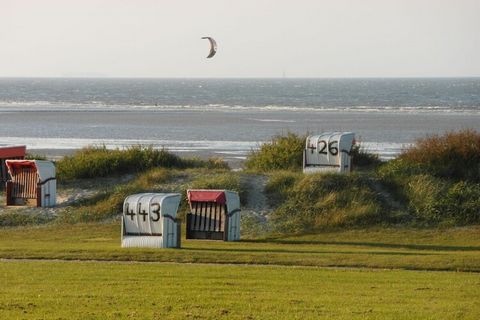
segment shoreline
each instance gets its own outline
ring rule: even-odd
[[[213,150],[195,151],[180,151],[170,150],[166,148],[167,151],[172,153],[180,157],[185,158],[199,158],[203,160],[207,160],[210,158],[222,158],[226,162],[227,162],[231,169],[236,170],[242,169],[245,159],[241,159],[238,157],[229,157],[221,153],[217,152]],[[27,154],[34,155],[43,156],[52,161],[57,161],[62,159],[63,157],[73,155],[77,151],[82,149],[33,149],[35,148],[28,149],[27,145]]]

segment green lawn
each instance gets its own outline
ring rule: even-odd
[[[373,228],[360,230],[340,231],[295,237],[260,240],[246,240],[235,243],[227,243],[219,241],[182,241],[182,249],[120,249],[120,228],[118,222],[108,224],[51,225],[47,226],[11,228],[2,229],[0,233],[0,258],[62,259],[89,260],[140,261],[203,263],[255,264],[336,267],[392,268],[422,270],[480,271],[480,226],[473,227],[429,230],[398,228]]]
[[[49,225],[33,227],[3,228],[0,232],[0,284],[0,319],[271,319],[480,319],[480,247],[480,226],[440,230],[436,229],[380,228],[330,232],[309,235],[260,240],[246,240],[235,243],[216,241],[182,241],[182,249],[120,249],[120,230],[118,222],[103,224]],[[52,259],[85,261],[52,261]],[[459,270],[476,272],[455,272]]]
[[[328,269],[306,267],[182,264],[34,261],[0,261],[0,319],[367,319],[480,319],[480,276],[474,273],[409,271],[401,270],[380,270]]]

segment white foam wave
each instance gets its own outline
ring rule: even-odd
[[[276,105],[254,106],[216,104],[200,105],[171,105],[165,104],[159,105],[155,104],[151,105],[137,104],[109,104],[99,101],[94,101],[86,103],[58,102],[44,101],[0,101],[0,112],[31,111],[96,111],[161,111],[208,111],[231,112],[267,112],[271,111],[284,112],[349,112],[408,113],[455,113],[480,115],[480,106],[417,106],[290,106]],[[253,118],[257,121],[277,121],[277,119],[261,119]]]
[[[261,122],[271,122],[288,123],[292,123],[296,122],[295,120],[291,120],[273,119],[262,119],[252,118],[248,118],[248,120],[256,121]]]
[[[0,137],[0,140],[3,145],[27,145],[27,149],[46,150],[66,150],[79,149],[88,146],[104,146],[109,149],[122,148],[126,148],[139,145],[146,146],[151,146],[154,148],[166,148],[173,151],[214,151],[218,150],[235,151],[248,151],[258,146],[260,142],[250,141],[235,141],[193,140],[184,141],[176,140],[118,139],[89,139],[71,138],[67,139],[63,138],[47,138],[25,137]]]

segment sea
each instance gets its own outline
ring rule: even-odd
[[[226,161],[242,160],[263,143],[288,132],[316,134],[329,131],[355,132],[356,139],[366,151],[378,154],[384,160],[392,159],[420,138],[453,130],[469,129],[480,130],[480,78],[417,78],[293,79],[289,78],[267,79],[152,79],[127,78],[0,78],[0,145],[23,145],[39,154],[65,154],[89,145],[98,145],[110,148],[123,148],[135,145],[142,145],[167,149],[178,154],[223,157]]]

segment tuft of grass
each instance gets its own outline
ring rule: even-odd
[[[272,138],[271,141],[262,144],[258,150],[252,150],[244,164],[248,170],[259,172],[266,172],[274,170],[301,170],[303,162],[303,152],[305,144],[306,135],[301,136],[291,132],[289,132],[285,135],[278,135]]]
[[[225,162],[220,159],[212,159],[205,161],[196,158],[190,159],[184,159],[167,151],[166,149],[156,149],[149,147],[135,146],[120,150],[121,149],[110,150],[103,146],[90,146],[76,152],[71,156],[67,156],[56,163],[57,169],[57,176],[59,180],[66,180],[90,178],[104,177],[112,175],[140,172],[156,167],[171,168],[189,168],[196,167],[219,168],[226,168],[229,166]]]
[[[258,150],[251,151],[245,163],[245,168],[254,172],[260,172],[265,173],[270,171],[287,170],[301,171],[303,164],[303,154],[305,146],[305,141],[309,133],[304,135],[300,135],[290,132],[286,134],[274,136],[269,142],[262,144]],[[369,153],[362,147],[360,143],[354,143],[351,153],[353,166],[358,167],[376,167],[382,163],[377,154]]]
[[[414,216],[418,223],[430,225],[463,225],[480,223],[480,162],[480,134],[470,129],[458,132],[449,132],[442,136],[432,136],[419,140],[416,145],[404,151],[399,157],[381,166],[378,170],[378,175],[383,182],[407,204],[409,212]]]
[[[26,160],[47,160],[47,159],[45,155],[41,155],[35,154],[27,153],[25,157]]]
[[[350,154],[352,158],[352,163],[353,167],[375,167],[379,166],[382,162],[377,154],[374,154],[367,151],[361,146],[361,143],[356,142],[352,147],[351,153]]]
[[[177,183],[175,186],[165,186],[170,182],[178,175],[178,173],[164,168],[154,168],[140,175],[128,183],[116,186],[113,190],[103,192],[81,203],[74,207],[67,208],[61,216],[58,222],[75,223],[102,221],[119,215],[123,209],[123,202],[128,195],[145,192],[178,192],[183,194],[184,201],[182,201],[179,211],[179,217],[182,217],[182,212],[186,210],[186,190],[190,188],[207,189],[226,189],[239,192],[242,202],[245,198],[246,193],[240,182],[240,174],[221,169],[194,169],[188,173],[193,176],[193,180],[184,184]]]
[[[371,187],[366,178],[353,174],[349,175],[339,174],[324,174],[320,173],[295,177],[285,175],[271,179],[269,183],[269,196],[275,199],[284,199],[278,208],[272,213],[272,220],[275,231],[282,233],[300,233],[311,232],[326,228],[350,226],[364,226],[379,223],[387,220],[384,205],[379,199],[377,194]]]
[[[0,227],[24,226],[29,225],[36,225],[48,223],[54,219],[54,217],[48,216],[41,214],[28,214],[13,212],[6,213],[0,214]]]
[[[408,163],[419,166],[426,171],[436,176],[450,179],[461,180],[467,180],[480,182],[480,133],[473,130],[464,130],[456,132],[448,132],[443,135],[433,135],[417,140],[414,146],[404,151],[398,158]]]
[[[271,173],[268,180],[267,184],[265,186],[264,192],[266,193],[269,204],[273,207],[277,207],[283,203],[287,198],[291,191],[291,189],[297,182],[297,181],[303,177],[303,174],[299,172],[285,171],[277,171]]]

